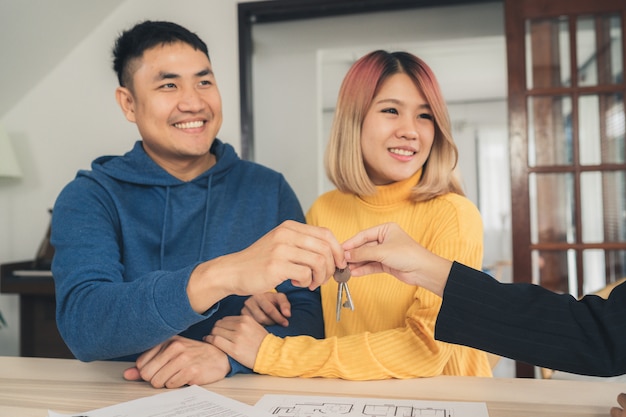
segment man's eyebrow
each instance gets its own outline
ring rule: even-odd
[[[156,81],[158,81],[166,79],[175,79],[180,78],[180,75],[175,73],[163,72],[159,72],[155,78]]]
[[[212,76],[213,75],[213,71],[209,68],[207,68],[195,74],[196,77]]]
[[[181,78],[180,74],[161,71],[161,72],[158,73],[156,77],[155,76],[156,81],[159,81],[167,79],[176,79]],[[201,77],[213,75],[213,71],[211,69],[207,68],[206,68],[193,75],[196,77]]]

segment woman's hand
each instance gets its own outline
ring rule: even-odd
[[[242,315],[247,315],[252,317],[259,323],[265,326],[277,324],[287,328],[289,324],[288,318],[291,317],[291,305],[284,293],[276,292],[267,292],[249,297],[245,302],[241,312]]]
[[[205,336],[204,340],[221,350],[246,367],[253,369],[259,349],[264,338],[269,334],[262,325],[257,322],[253,317],[247,316],[231,316],[218,320],[214,326],[210,335]]]

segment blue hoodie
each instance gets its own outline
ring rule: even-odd
[[[243,250],[286,219],[304,222],[302,210],[294,193],[282,175],[265,167],[239,158],[231,146],[215,139],[211,149],[217,160],[215,165],[192,181],[184,182],[167,173],[146,154],[140,140],[125,156],[105,156],[94,160],[91,171],[79,171],[75,179],[62,190],[53,208],[51,241],[56,251],[52,266],[57,298],[57,324],[63,339],[76,357],[84,361],[113,359],[134,360],[139,354],[177,334],[198,340],[210,332],[215,322],[224,316],[239,315],[246,297],[228,296],[203,314],[193,312],[185,290],[191,273],[199,263],[223,255]],[[266,329],[280,336],[304,334],[319,338],[324,336],[319,293],[295,287],[287,281],[276,289],[287,294],[293,307],[289,327],[271,326]],[[251,371],[229,358],[232,369],[231,374]]]

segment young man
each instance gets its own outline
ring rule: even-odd
[[[220,317],[240,314],[246,295],[274,289],[286,294],[291,306],[289,327],[269,326],[268,330],[281,336],[299,334],[324,337],[318,287],[339,267],[346,265],[340,245],[328,231],[303,224],[303,213],[293,191],[279,172],[239,159],[232,147],[216,138],[222,122],[221,100],[206,45],[194,34],[175,23],[146,21],[121,34],[114,47],[114,67],[120,84],[115,96],[126,118],[137,125],[141,138],[125,156],[106,156],[94,160],[91,171],[82,171],[61,191],[53,211],[51,243],[56,247],[52,268],[56,287],[58,328],[74,355],[84,361],[111,359],[136,360],[136,367],[126,371],[126,379],[145,379],[156,387],[176,387],[188,384],[205,384],[246,369],[216,348],[200,340]]]
[[[557,294],[537,285],[527,284],[502,284],[486,274],[456,262],[449,261],[430,252],[416,242],[396,224],[388,223],[362,231],[342,244],[352,275],[356,277],[376,272],[384,271],[411,285],[419,285],[444,298],[435,326],[435,338],[442,341],[469,346],[536,365],[569,372],[597,376],[613,376],[626,374],[626,284],[618,285],[606,300],[594,295],[577,300],[566,294]],[[621,408],[611,408],[611,417],[626,417],[626,393],[617,397]]]

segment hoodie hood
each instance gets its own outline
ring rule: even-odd
[[[104,156],[92,161],[92,171],[80,171],[78,176],[85,176],[104,181],[112,187],[141,193],[144,197],[139,199],[143,203],[126,208],[122,202],[117,205],[123,219],[136,218],[135,224],[140,224],[139,218],[146,216],[146,211],[151,210],[148,222],[143,228],[149,228],[151,224],[161,225],[158,235],[159,260],[157,264],[159,269],[177,268],[183,265],[180,261],[185,258],[167,256],[173,244],[196,248],[192,257],[185,259],[185,263],[197,262],[205,258],[210,243],[207,235],[209,229],[213,184],[221,181],[240,160],[232,146],[215,139],[209,151],[216,156],[216,164],[192,180],[187,182],[174,177],[152,160],[144,150],[142,141],[137,141],[132,150],[122,156]],[[202,232],[196,236],[189,236],[187,230],[193,225],[203,225],[198,229]],[[144,194],[149,189],[156,190],[160,197],[154,200],[152,193]]]
[[[120,181],[139,185],[169,187],[183,184],[183,181],[171,175],[150,158],[143,148],[142,141],[137,141],[134,145],[133,149],[122,156],[103,156],[96,159],[92,162],[92,170]],[[239,159],[233,147],[216,138],[209,151],[216,156],[216,164],[211,168],[189,182],[195,182],[199,181],[206,183],[207,177],[212,176],[218,178],[225,174]]]

